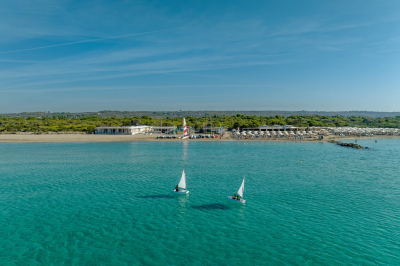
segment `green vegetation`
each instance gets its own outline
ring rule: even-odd
[[[54,116],[52,117],[0,117],[0,132],[6,133],[23,132],[34,132],[38,133],[55,132],[85,132],[89,133],[94,132],[96,126],[129,126],[133,125],[170,126],[182,126],[182,118],[178,117],[172,118],[168,117],[160,119],[144,115],[140,117],[114,117],[82,116],[70,117],[63,115]],[[360,116],[353,116],[345,117],[341,116],[299,115],[293,115],[286,117],[278,115],[274,116],[249,116],[238,114],[233,116],[224,115],[220,116],[215,115],[211,116],[197,117],[188,116],[186,119],[188,126],[194,126],[196,130],[204,125],[216,127],[224,126],[230,128],[254,128],[263,125],[289,125],[305,127],[312,126],[355,126],[359,127],[400,128],[400,116],[381,118],[375,118]]]

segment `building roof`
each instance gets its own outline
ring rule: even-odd
[[[151,126],[151,128],[162,129],[173,129],[176,127],[172,126]]]
[[[98,128],[117,129],[134,129],[147,128],[151,126],[142,125],[144,126],[122,126],[118,127],[112,126],[105,126],[95,127]]]

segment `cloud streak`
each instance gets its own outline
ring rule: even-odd
[[[187,29],[188,28],[177,28],[173,29],[163,30],[144,32],[140,33],[136,33],[124,35],[109,37],[81,41],[71,42],[53,45],[44,46],[31,48],[16,50],[1,52],[0,53],[0,54],[4,54],[20,52],[35,50],[64,46],[85,43],[102,41],[104,40],[117,39],[129,37],[142,35],[156,33],[172,31]]]
[[[92,87],[55,87],[44,89],[18,89],[10,91],[11,90],[0,90],[1,93],[9,93],[32,92],[65,92],[88,91],[104,91],[127,90],[152,89],[156,90],[163,89],[187,89],[192,88],[199,89],[220,88],[220,89],[227,88],[265,88],[270,87],[277,88],[280,86],[268,84],[259,85],[251,84],[212,84],[198,85],[188,84],[186,85],[154,85],[132,86],[114,86],[104,87],[100,86]]]
[[[146,97],[164,104],[165,100],[161,94],[169,96],[180,103],[184,94],[201,94],[202,90],[213,90],[212,95],[207,93],[214,103],[226,100],[218,91],[229,91],[230,105],[241,105],[243,97],[232,97],[245,91],[250,105],[260,99],[254,95],[266,91],[273,98],[273,89],[261,84],[274,84],[274,88],[289,88],[287,94],[293,96],[294,101],[285,104],[296,104],[303,101],[320,101],[320,97],[315,97],[315,91],[336,92],[328,97],[330,101],[342,93],[366,90],[366,95],[375,93],[372,88],[380,88],[385,83],[385,90],[392,94],[397,93],[398,75],[392,70],[398,66],[397,30],[399,25],[395,7],[400,7],[400,3],[390,7],[361,7],[349,2],[327,4],[305,3],[297,4],[296,8],[288,9],[285,1],[263,1],[247,3],[237,1],[228,7],[223,3],[202,1],[195,5],[189,1],[179,1],[172,3],[141,1],[100,2],[96,4],[74,0],[68,1],[4,0],[11,2],[0,10],[0,79],[1,101],[11,106],[47,106],[51,103],[55,106],[84,107],[92,101],[101,106],[114,98],[128,103],[136,97]],[[106,108],[125,108],[132,105],[111,105]],[[187,106],[199,106],[198,102],[190,100]],[[374,55],[373,62],[367,59],[366,53]],[[215,87],[200,84],[223,84]],[[391,53],[382,54],[385,49]]]

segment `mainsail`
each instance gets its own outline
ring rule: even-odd
[[[183,169],[182,176],[178,185],[179,188],[186,189],[186,179],[184,170]]]
[[[244,188],[245,176],[244,177],[242,183],[237,193],[240,197],[243,197]]]
[[[186,124],[185,118],[183,118],[183,128],[184,126],[183,136],[188,136],[188,132]]]

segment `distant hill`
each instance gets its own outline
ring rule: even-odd
[[[16,113],[0,114],[1,117],[22,117],[26,118],[31,117],[51,117],[55,116],[76,117],[98,116],[103,118],[110,117],[132,117],[139,116],[137,117],[147,116],[158,119],[168,117],[172,118],[179,117],[186,117],[190,116],[194,117],[213,116],[213,115],[220,116],[225,115],[230,116],[238,114],[249,116],[271,116],[280,115],[286,117],[293,115],[299,115],[303,116],[306,115],[335,116],[339,115],[344,117],[355,116],[362,116],[374,118],[393,117],[400,116],[400,112],[386,112],[364,111],[273,111],[275,110],[267,111],[180,111],[125,111],[121,111],[103,110],[105,111],[93,112],[80,112],[76,113],[64,112],[57,112],[53,113],[49,112],[28,112]]]

